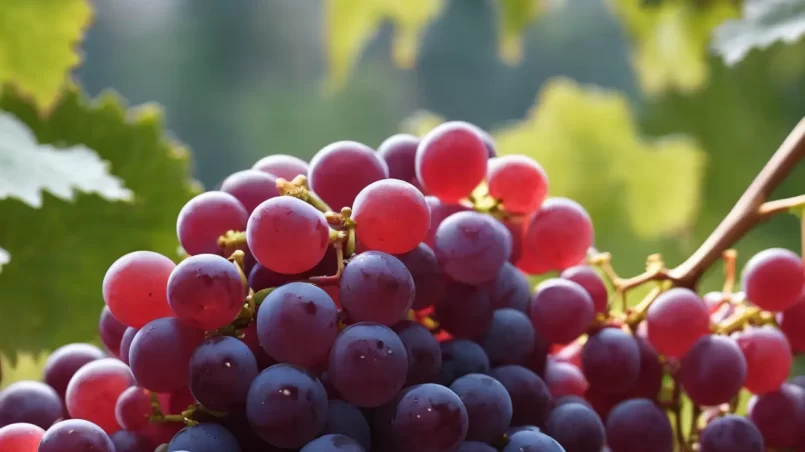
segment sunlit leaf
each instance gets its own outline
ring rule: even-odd
[[[7,386],[11,383],[23,380],[28,380],[41,381],[46,361],[49,353],[42,352],[37,354],[27,353],[22,353],[16,356],[12,357],[5,353],[0,354],[0,368],[2,368],[2,381],[0,381],[0,388]]]
[[[510,63],[514,63],[519,62],[522,57],[522,36],[526,28],[538,18],[545,8],[545,0],[498,0],[499,10],[499,19],[500,53],[503,60]]]
[[[0,4],[0,85],[11,82],[25,94],[32,97],[39,108],[48,109],[56,99],[62,86],[65,82],[69,72],[81,60],[77,47],[91,18],[91,9],[87,0],[2,0]]]
[[[413,67],[421,38],[427,26],[436,18],[443,6],[444,0],[408,0],[404,1],[394,0],[386,0],[386,16],[392,20],[395,25],[392,55],[396,64],[404,68],[409,68]]]
[[[715,51],[722,56],[726,64],[733,65],[739,62],[754,48],[762,49],[780,41],[787,43],[797,42],[805,33],[805,0],[757,0],[746,2],[742,19],[728,21],[720,26],[714,31],[712,46]]]

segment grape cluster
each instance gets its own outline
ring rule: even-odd
[[[740,293],[731,289],[702,296],[687,288],[658,289],[636,308],[621,314],[610,309],[608,282],[586,261],[595,236],[586,209],[568,198],[547,198],[548,178],[540,165],[526,156],[498,156],[490,136],[468,123],[449,121],[420,138],[396,134],[375,150],[357,142],[343,141],[326,146],[308,163],[291,156],[272,155],[227,178],[218,190],[198,195],[179,212],[176,234],[186,255],[179,263],[151,251],[136,251],[121,257],[105,273],[99,332],[106,351],[87,344],[67,344],[48,359],[43,382],[17,382],[0,393],[0,451],[31,452],[280,452],[493,452],[672,452],[676,440],[667,411],[678,413],[679,393],[683,393],[703,412],[692,436],[700,452],[762,452],[767,448],[805,448],[805,382],[788,379],[794,352],[805,351],[805,273],[800,257],[783,249],[766,250],[747,262]],[[747,417],[732,415],[742,389],[752,392]],[[527,276],[558,272],[532,289]],[[674,383],[671,403],[664,380]]]

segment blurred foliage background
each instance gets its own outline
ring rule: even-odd
[[[109,171],[135,194],[132,202],[108,199],[101,190],[64,199],[47,194],[41,207],[24,202],[0,182],[0,251],[11,255],[0,276],[0,344],[6,369],[23,352],[22,367],[37,368],[38,354],[68,341],[92,340],[102,304],[100,285],[105,269],[122,253],[143,248],[175,254],[174,221],[181,204],[199,189],[187,170],[208,189],[267,154],[286,153],[308,159],[329,142],[348,138],[373,146],[402,129],[420,132],[441,119],[470,121],[493,132],[501,152],[533,155],[548,170],[552,195],[573,197],[588,209],[595,223],[597,248],[613,252],[615,268],[625,276],[642,271],[647,254],[661,252],[670,266],[681,262],[706,238],[791,129],[805,114],[805,41],[797,39],[805,29],[805,1],[764,0],[759,12],[753,0],[564,0],[124,0],[10,0],[1,4],[0,30],[0,82],[10,82],[2,92],[0,109],[24,122],[41,144],[64,146],[85,144],[110,164]],[[800,249],[798,221],[783,215],[755,230],[737,245],[741,262],[767,246]],[[784,197],[805,193],[805,168],[799,167],[773,196]],[[131,104],[159,103],[165,116],[150,107],[127,110],[120,98],[107,94],[99,101],[88,101],[111,87]],[[718,266],[703,280],[703,291],[722,284]],[[193,151],[190,155],[170,139],[174,135]],[[0,176],[11,171],[0,155]]]

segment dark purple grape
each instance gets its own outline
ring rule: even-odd
[[[761,433],[755,425],[744,417],[735,415],[728,415],[711,421],[699,435],[700,452],[764,452],[766,448]]]
[[[585,405],[576,403],[568,403],[555,408],[549,416],[546,428],[546,433],[556,440],[567,452],[589,452],[601,450],[605,443],[605,431],[602,421],[594,411]]]
[[[539,285],[530,305],[529,314],[537,334],[553,344],[566,344],[572,341],[585,332],[594,318],[595,310],[591,297],[579,284],[565,279],[555,278],[545,281]]]
[[[473,209],[458,203],[446,203],[433,196],[426,196],[426,200],[431,212],[431,225],[426,239],[424,242],[433,250],[435,243],[435,234],[440,224],[448,217],[455,213],[471,211]]]
[[[277,273],[271,270],[259,263],[256,263],[251,270],[248,277],[248,284],[255,292],[269,288],[278,287],[293,281],[300,279],[298,275],[290,275]]]
[[[416,173],[415,164],[416,152],[419,142],[418,138],[409,134],[396,134],[383,141],[377,149],[377,155],[381,157],[388,165],[389,177],[411,183],[416,180]]]
[[[330,400],[328,403],[327,420],[323,432],[325,434],[340,434],[356,440],[367,452],[371,449],[371,433],[369,425],[365,417],[358,408],[341,400]]]
[[[455,280],[469,284],[478,284],[494,280],[503,264],[508,261],[512,250],[512,239],[505,229],[500,227],[495,219],[489,216],[475,212],[460,212],[452,215],[444,220],[439,226],[434,237],[434,250],[444,272]]]
[[[120,358],[125,364],[130,365],[130,353],[131,345],[139,329],[131,327],[128,327],[125,332],[121,341],[120,352]]]
[[[511,308],[494,310],[493,320],[490,327],[481,343],[489,358],[492,365],[517,364],[524,364],[534,351],[536,339],[533,326],[529,318],[523,313]]]
[[[29,423],[47,429],[63,416],[63,405],[59,394],[51,387],[43,383],[32,381],[19,381],[9,385],[0,392],[0,427],[16,423]]]
[[[256,359],[246,344],[235,338],[227,336],[221,336],[205,340],[193,353],[190,360],[189,371],[189,388],[194,398],[205,407],[213,411],[226,412],[233,412],[245,406],[246,398],[250,385],[259,372]]]
[[[466,439],[481,442],[490,443],[505,433],[512,419],[512,400],[506,388],[497,380],[487,375],[479,374],[468,374],[456,380],[449,388],[461,398],[466,409],[469,421]]]
[[[527,425],[534,425],[541,428],[545,427],[552,405],[552,399],[549,389],[543,380],[537,375],[524,367],[515,365],[506,365],[492,369],[491,376],[500,381],[510,395],[513,408],[513,415],[510,424],[514,426]]]
[[[512,308],[522,312],[527,313],[531,295],[530,285],[524,274],[509,262],[505,262],[500,269],[496,277],[493,281],[484,284],[484,288],[490,295],[492,303],[494,309]]]
[[[416,248],[406,253],[395,256],[405,265],[412,277],[416,289],[412,309],[417,310],[425,308],[433,305],[440,300],[444,293],[445,289],[445,284],[444,279],[439,267],[435,254],[427,244],[421,243]]]
[[[589,401],[582,397],[577,395],[564,395],[554,399],[553,402],[553,406],[554,408],[567,403],[580,403],[586,405],[590,408],[593,408]]]
[[[779,390],[758,396],[754,396],[750,399],[747,410],[749,420],[757,426],[763,437],[766,447],[775,448],[795,447],[801,439],[801,433],[805,427],[805,390],[797,386],[789,384],[783,384]]]
[[[151,322],[138,331],[132,342],[129,355],[131,369],[139,385],[156,392],[171,392],[178,389],[187,384],[190,358],[193,352],[204,339],[204,332],[193,328],[182,323],[176,317],[158,319]]]
[[[674,439],[671,425],[667,416],[655,403],[647,399],[632,399],[620,403],[611,410],[607,418],[606,427],[607,444],[613,452],[642,452],[648,450],[655,452],[673,452]]]
[[[48,429],[40,442],[38,452],[84,452],[88,451],[97,452],[115,452],[115,447],[109,436],[99,427],[91,422],[79,419],[70,419],[58,423],[52,427]]]
[[[590,296],[593,302],[596,312],[606,312],[608,305],[608,291],[604,282],[597,272],[592,267],[585,265],[578,265],[565,269],[560,275],[561,278],[567,279],[575,282],[584,288]]]
[[[605,394],[617,394],[627,392],[637,381],[640,370],[640,351],[637,343],[633,336],[619,329],[611,328],[605,328],[590,337],[583,347],[581,359],[583,372],[592,389]]]
[[[221,191],[228,193],[236,198],[243,206],[249,214],[260,204],[266,200],[280,195],[276,181],[277,177],[271,174],[257,170],[244,170],[232,174],[223,181],[221,187]]]
[[[392,328],[398,335],[402,341],[408,353],[409,368],[406,382],[407,386],[424,383],[434,382],[438,379],[442,365],[442,356],[439,343],[427,328],[416,322],[406,320],[396,324]]]
[[[453,337],[475,339],[482,337],[489,329],[491,325],[494,311],[492,307],[491,300],[487,292],[477,286],[455,282],[448,285],[444,295],[435,307],[435,315],[443,329],[450,333]]]
[[[365,452],[365,450],[358,442],[351,438],[340,434],[327,434],[312,441],[303,447],[300,452]]]
[[[440,381],[442,385],[449,386],[457,379],[465,375],[472,373],[478,373],[485,374],[490,372],[490,364],[489,359],[481,346],[474,342],[464,339],[453,339],[441,343],[442,363]]]
[[[469,423],[467,411],[459,396],[445,387],[437,384],[423,384],[409,388],[400,399],[394,408],[391,420],[391,433],[397,452],[438,452],[456,450],[466,437]]]
[[[60,397],[63,399],[69,382],[75,373],[85,364],[92,361],[106,357],[105,353],[95,346],[90,344],[76,343],[63,346],[53,351],[46,362],[43,374],[43,381],[57,391]]]
[[[744,356],[734,339],[726,337],[713,335],[707,335],[698,340],[681,360],[678,378],[684,390],[694,403],[705,406],[713,406],[728,402],[737,395],[743,385],[747,370]]]
[[[392,255],[377,251],[367,251],[352,258],[344,270],[341,278],[339,294],[341,304],[354,322],[373,322],[390,326],[404,319],[412,305],[415,294],[415,283],[409,271],[401,261]]]
[[[115,452],[153,452],[154,448],[147,438],[135,432],[127,430],[119,430],[110,436],[115,448]]]
[[[525,431],[535,432],[539,433],[542,431],[539,427],[532,425],[525,425],[521,426],[512,426],[507,429],[506,434],[510,437],[518,433]]]
[[[497,452],[497,449],[489,445],[480,442],[472,441],[466,441],[461,444],[457,452]]]
[[[359,323],[350,326],[339,334],[330,353],[328,370],[329,376],[338,392],[346,401],[360,407],[376,407],[388,402],[403,388],[408,371],[408,363],[407,352],[403,343],[394,331],[382,325],[371,323]]]
[[[213,423],[203,423],[194,426],[186,427],[174,436],[167,449],[172,452],[185,450],[195,452],[242,452],[234,435],[221,425]]]
[[[508,444],[501,452],[566,452],[566,450],[555,440],[549,436],[540,432],[526,431],[522,431],[512,436]],[[590,452],[594,451],[592,448]]]
[[[301,368],[288,364],[277,364],[261,372],[253,381],[247,397],[246,415],[253,430],[264,440],[274,446],[284,448],[300,448],[316,437],[324,429],[327,413],[327,395],[325,389],[316,378]]]
[[[127,326],[122,323],[116,318],[112,314],[107,305],[104,305],[99,321],[99,328],[98,328],[101,341],[110,354],[120,357],[120,347],[122,338]]]

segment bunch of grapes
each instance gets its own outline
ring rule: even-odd
[[[805,351],[805,273],[800,257],[782,248],[763,251],[747,263],[740,292],[733,293],[731,275],[724,291],[700,296],[691,289],[659,287],[633,310],[614,312],[607,286],[620,283],[586,262],[595,238],[591,221],[583,207],[568,198],[547,198],[548,178],[540,165],[526,156],[497,156],[491,136],[471,124],[450,121],[421,137],[393,135],[376,150],[348,140],[325,146],[309,164],[292,156],[272,155],[225,179],[220,189],[195,196],[178,214],[177,235],[186,256],[179,262],[147,250],[121,256],[106,272],[99,330],[106,352],[88,344],[68,344],[50,355],[42,382],[17,382],[0,393],[0,452],[269,452],[274,451],[341,452],[668,452],[695,444],[700,452],[762,452],[768,448],[805,448],[805,382],[788,379],[794,352]],[[668,413],[679,413],[682,392],[696,405],[691,438],[675,436]],[[746,418],[734,414],[742,388],[752,393]],[[558,272],[532,290],[527,276]],[[603,259],[589,259],[606,271]],[[670,396],[663,380],[674,382]]]

